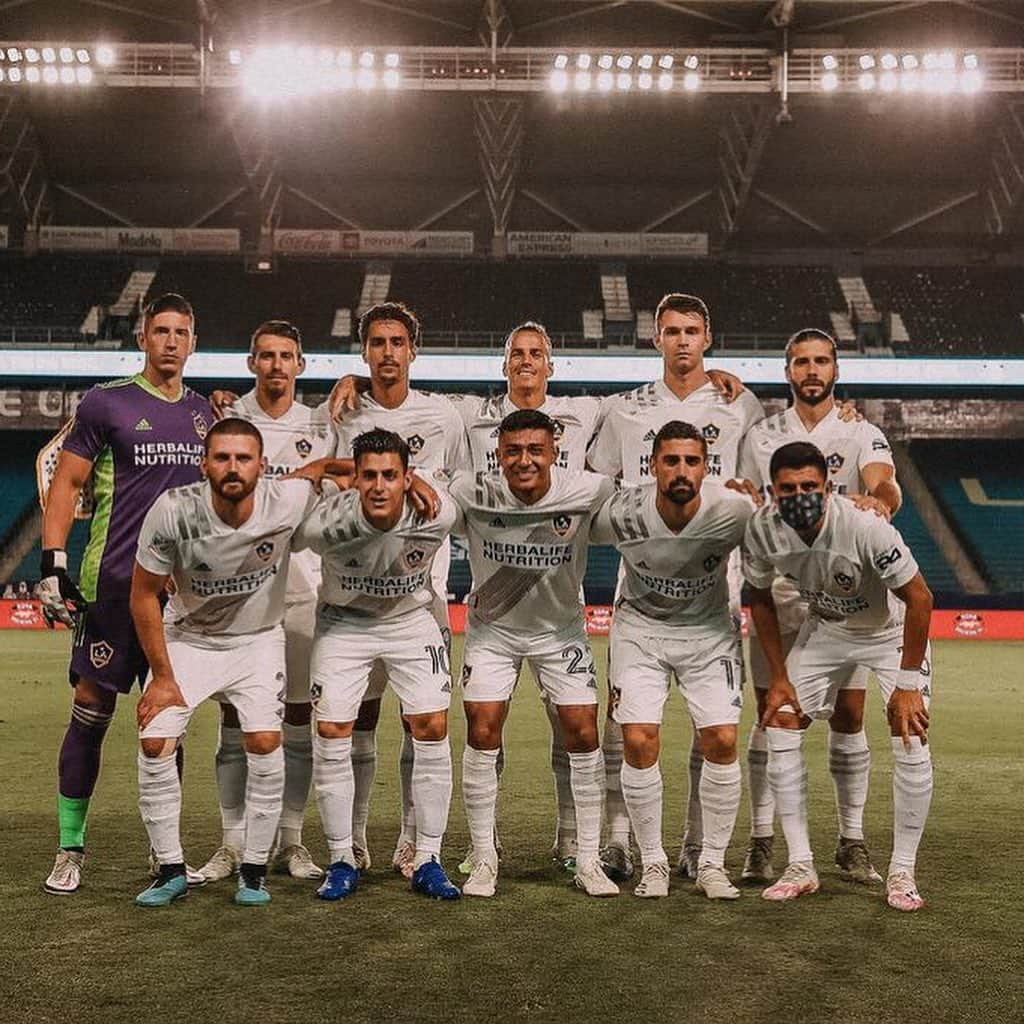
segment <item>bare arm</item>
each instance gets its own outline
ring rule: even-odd
[[[895,515],[898,511],[902,504],[902,492],[895,478],[895,468],[889,464],[876,462],[865,465],[859,470],[868,494],[888,507],[890,515]]]
[[[922,575],[919,571],[907,584],[892,591],[906,605],[901,660],[901,678],[888,703],[887,712],[892,736],[900,736],[909,750],[911,735],[919,736],[922,743],[926,742],[929,717],[920,689],[922,679],[921,669],[925,659],[933,602],[932,595]]]
[[[152,678],[139,702],[137,716],[139,728],[144,729],[159,712],[168,707],[186,705],[175,679],[167,650],[163,624],[163,616],[160,598],[169,576],[151,573],[136,562],[134,567],[130,597],[130,610],[137,636],[151,668]]]
[[[90,476],[93,466],[92,461],[64,449],[60,453],[56,470],[47,495],[42,528],[42,545],[43,550],[58,549],[63,550],[74,521],[76,507],[80,493]]]
[[[751,612],[757,633],[757,641],[761,644],[769,669],[769,688],[764,715],[759,725],[764,728],[771,724],[777,712],[786,704],[790,705],[797,716],[802,715],[795,690],[788,677],[776,608],[770,588],[751,588]]]

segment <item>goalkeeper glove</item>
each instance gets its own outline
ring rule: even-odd
[[[74,628],[76,620],[85,610],[86,602],[82,594],[67,573],[67,552],[60,549],[47,549],[42,551],[39,593],[44,618],[48,627],[53,628],[57,622],[61,622],[70,628]]]

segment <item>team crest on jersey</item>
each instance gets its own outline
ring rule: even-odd
[[[557,442],[561,439],[565,431],[565,427],[563,423],[557,419],[553,419],[552,421],[554,429],[554,438]]]
[[[848,592],[853,588],[855,581],[851,575],[840,571],[835,573],[833,577],[834,580],[841,590]]]
[[[553,518],[552,523],[553,528],[556,534],[560,536],[565,536],[571,528],[572,524],[572,517],[567,515],[558,515]]]
[[[419,434],[415,434],[405,439],[411,455],[416,455],[420,453],[424,446],[424,440]]]
[[[405,562],[409,568],[414,569],[421,565],[425,557],[425,553],[422,549],[414,548],[404,553]]]
[[[312,683],[310,687],[310,700],[311,704],[316,705],[318,704],[322,694],[322,684],[316,683]]]
[[[841,469],[845,462],[845,458],[841,454],[834,452],[829,455],[826,460],[830,473],[835,474]]]
[[[208,432],[208,424],[205,418],[201,412],[195,411],[192,416],[194,428],[200,439],[205,439]]]
[[[90,645],[89,655],[91,664],[96,668],[105,668],[110,662],[114,654],[114,649],[107,641],[99,641]]]
[[[706,442],[709,446],[714,444],[720,436],[721,431],[715,424],[710,423],[703,426],[701,433]]]
[[[472,670],[472,666],[464,663],[461,672],[461,684],[465,687],[470,681]]]
[[[258,557],[264,561],[268,561],[274,553],[274,543],[267,539],[256,546],[255,551]]]
[[[704,560],[703,565],[705,571],[710,573],[719,565],[722,560],[722,556],[717,554],[710,555]]]
[[[299,456],[303,458],[308,457],[312,450],[312,443],[306,438],[299,438],[295,443],[296,450]]]

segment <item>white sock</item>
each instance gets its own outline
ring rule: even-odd
[[[463,756],[463,776],[462,783],[465,809],[474,855],[478,858],[488,857],[496,859],[494,837],[498,783],[496,768],[498,750],[478,750],[466,744]]]
[[[221,724],[219,743],[215,758],[215,770],[223,833],[222,844],[241,853],[245,841],[245,796],[247,769],[246,757],[242,741],[242,732],[240,728],[227,727]]]
[[[354,780],[352,768],[352,738],[328,738],[316,734],[313,741],[314,757],[314,785],[322,824],[327,842],[331,865],[342,860],[354,866],[352,847],[352,811],[354,792]]]
[[[868,791],[870,768],[870,751],[864,730],[851,734],[838,733],[830,730],[828,744],[829,767],[834,784],[840,836],[847,839],[863,839],[863,817]]]
[[[402,845],[407,842],[414,843],[416,832],[416,813],[412,783],[414,756],[414,749],[411,734],[403,729],[402,746],[400,756],[400,789],[402,814],[401,829],[398,845]]]
[[[441,847],[448,820],[452,791],[452,767],[450,741],[446,738],[436,741],[412,740],[415,755],[411,782],[416,810],[416,853],[413,866],[417,867],[434,857],[440,862]]]
[[[608,717],[605,724],[602,746],[605,770],[605,820],[608,842],[628,848],[630,841],[630,818],[622,792],[621,773],[624,761],[624,743],[621,725]]]
[[[683,837],[683,845],[700,847],[703,842],[703,821],[700,784],[704,761],[704,757],[699,745],[699,737],[695,729],[689,756],[688,767],[689,785],[686,818]]]
[[[751,836],[759,838],[772,836],[774,832],[775,803],[768,780],[767,770],[768,758],[768,745],[766,732],[756,724],[752,726],[749,739],[747,759],[751,816]]]
[[[741,799],[741,768],[738,760],[728,764],[719,764],[705,760],[701,774],[700,795],[703,817],[703,843],[699,863],[724,867],[725,855],[733,833]]]
[[[281,848],[302,844],[302,831],[312,776],[312,733],[310,725],[296,725],[284,721],[282,727],[285,773],[283,800],[279,827]]]
[[[152,758],[146,757],[140,750],[137,757],[140,812],[149,837],[150,844],[160,864],[177,864],[185,862],[180,837],[181,788],[177,772],[175,756]]]
[[[602,813],[605,793],[606,775],[604,760],[601,749],[581,753],[569,752],[570,768],[570,779],[575,806],[577,825],[577,859],[580,864],[597,858],[600,844]]]
[[[803,731],[771,727],[766,730],[770,751],[768,766],[768,776],[775,800],[777,812],[787,844],[789,863],[814,861],[810,845],[807,812],[807,775],[802,748]]]
[[[575,845],[576,835],[576,815],[570,780],[570,766],[568,754],[564,744],[564,735],[556,706],[545,700],[544,705],[551,728],[551,737],[550,762],[555,784],[557,808],[556,845],[559,851],[568,850]]]
[[[377,766],[376,731],[356,729],[352,734],[352,752],[351,757],[354,776],[354,799],[352,819],[352,833],[354,843],[364,849],[368,848],[366,832],[373,783]]]
[[[928,815],[933,788],[933,778],[930,745],[922,744],[920,737],[914,736],[910,739],[911,749],[907,751],[899,737],[892,737],[894,760],[893,786],[894,808],[894,827],[893,850],[888,873],[903,870],[914,873],[917,851]]]
[[[272,752],[265,754],[246,753],[248,774],[246,790],[246,832],[243,862],[249,864],[266,864],[279,824],[285,780],[285,759],[283,749],[279,747]]]
[[[643,864],[648,865],[659,862],[667,862],[667,855],[663,846],[662,835],[663,782],[659,764],[642,769],[631,766],[628,762],[623,764],[621,772],[621,788]]]

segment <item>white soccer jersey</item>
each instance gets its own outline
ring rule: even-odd
[[[280,625],[283,620],[292,534],[316,503],[317,495],[307,480],[259,480],[254,493],[254,509],[248,520],[236,529],[223,522],[213,508],[211,488],[207,482],[171,489],[157,499],[142,524],[136,558],[142,567],[155,574],[172,575],[176,589],[165,610],[165,624],[186,635],[195,646],[217,648],[237,643],[240,638]]]
[[[433,521],[421,517],[408,500],[401,519],[392,530],[381,531],[370,524],[363,512],[358,491],[350,490],[329,494],[295,534],[295,549],[310,548],[322,557],[323,577],[319,598],[344,617],[383,619],[395,618],[420,608],[429,608],[435,597],[431,582],[431,568],[436,554],[450,532],[456,516],[455,505],[443,494],[440,514]]]
[[[797,441],[810,442],[820,449],[825,457],[833,490],[840,494],[861,494],[866,492],[861,476],[863,466],[875,463],[893,466],[891,448],[882,431],[865,420],[844,422],[835,408],[809,432],[793,406],[756,423],[744,438],[741,448],[738,476],[749,480],[762,489],[770,485],[769,466],[772,454],[783,445]]]
[[[276,418],[269,416],[258,403],[254,389],[231,405],[230,415],[249,421],[259,429],[264,441],[264,455],[267,462],[266,475],[271,478],[283,476],[311,462],[333,454],[334,438],[326,403],[313,409],[295,400],[286,413]],[[290,604],[314,598],[320,581],[320,561],[312,551],[293,553],[289,569],[287,598]]]
[[[549,492],[532,506],[521,502],[511,491],[503,475],[496,473],[457,473],[450,489],[462,515],[455,529],[467,535],[474,588],[467,600],[470,627],[490,626],[522,636],[555,633],[581,621],[580,587],[585,573],[592,518],[614,489],[610,480],[598,474],[565,472],[553,467]]]
[[[634,627],[648,634],[676,636],[681,627],[694,634],[722,630],[731,631],[727,570],[730,553],[741,543],[747,523],[754,511],[752,500],[711,481],[702,484],[700,506],[694,518],[677,534],[666,525],[656,507],[657,489],[654,484],[620,490],[598,513],[592,531],[592,541],[614,545],[620,552],[624,569],[616,600],[615,626]]]
[[[708,445],[708,475],[728,479],[736,475],[740,443],[747,430],[764,416],[761,402],[749,391],[744,391],[730,404],[709,381],[682,400],[674,395],[662,379],[628,392],[606,399],[606,414],[588,457],[591,468],[612,477],[621,477],[623,484],[634,486],[650,480],[649,472],[652,444],[657,431],[668,422],[678,420],[692,424],[701,432]]]
[[[585,396],[548,396],[539,410],[554,420],[558,450],[557,467],[578,472],[585,468],[586,452],[598,424],[601,408],[601,399]],[[463,420],[469,442],[473,470],[477,472],[490,472],[498,469],[496,452],[500,423],[508,415],[518,410],[506,393],[486,399],[470,395],[451,395],[452,401]]]
[[[769,588],[777,572],[794,583],[802,598],[808,602],[810,615],[856,635],[900,628],[905,606],[889,592],[908,583],[918,572],[918,564],[898,531],[889,522],[869,511],[858,510],[848,499],[834,497],[827,500],[824,523],[810,546],[782,520],[775,506],[767,505],[758,510],[748,522],[744,542],[743,574],[754,588]]]

